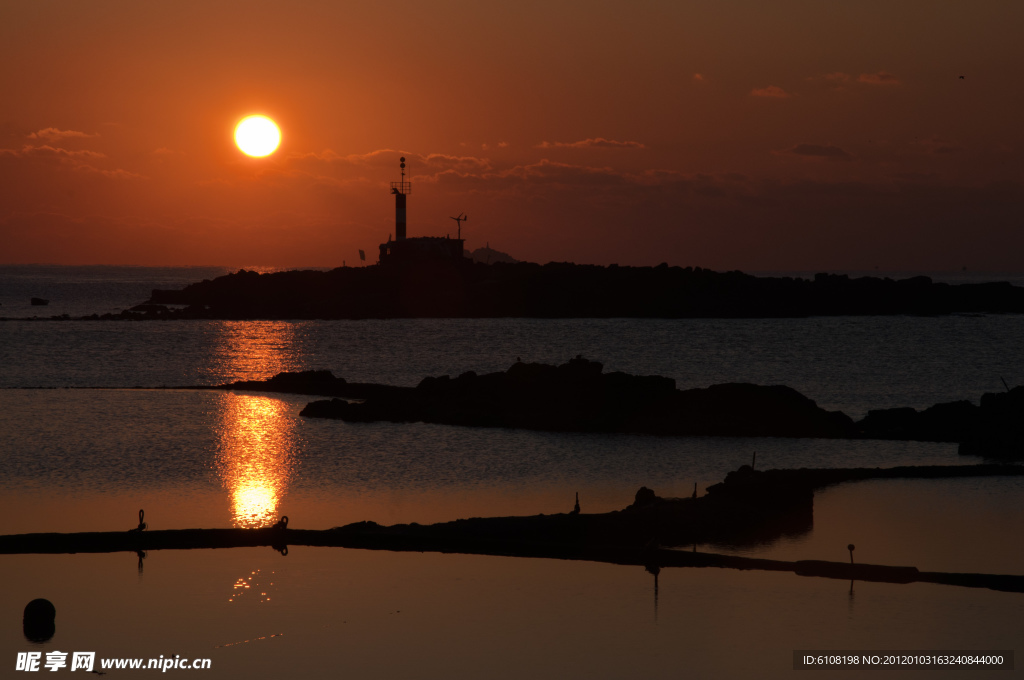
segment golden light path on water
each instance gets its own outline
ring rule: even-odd
[[[221,399],[221,414],[217,463],[219,474],[230,496],[232,525],[236,527],[255,528],[270,526],[279,520],[281,502],[286,492],[295,462],[296,440],[294,417],[288,404],[272,397],[246,393],[225,393]],[[288,347],[294,336],[288,325],[251,323],[232,328],[225,336],[225,345],[219,355],[235,374],[245,378],[267,378],[278,372],[291,369]]]
[[[279,504],[287,488],[294,461],[294,442],[292,417],[285,403],[270,397],[229,393],[224,396],[223,424],[221,429],[218,462],[221,477],[230,494],[232,522],[235,527],[254,528],[269,526],[278,520]]]

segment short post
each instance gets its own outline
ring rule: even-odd
[[[850,560],[852,566],[854,563],[853,556],[853,552],[855,549],[855,545],[851,543],[852,544],[848,544],[847,548],[850,553]]]

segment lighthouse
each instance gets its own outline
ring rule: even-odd
[[[400,157],[401,181],[390,183],[392,193],[394,194],[396,203],[396,218],[395,241],[404,241],[407,235],[406,230],[406,197],[411,191],[411,183],[405,181],[405,157]]]
[[[458,238],[451,238],[450,234],[442,237],[422,236],[409,238],[407,232],[407,196],[411,191],[411,183],[405,180],[406,168],[406,158],[400,157],[401,181],[390,182],[391,193],[395,198],[395,238],[380,245],[379,264],[402,267],[427,264],[436,265],[466,264],[470,262],[464,256],[464,241],[461,237],[461,221],[465,219],[460,213]]]

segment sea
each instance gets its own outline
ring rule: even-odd
[[[577,354],[603,363],[606,371],[668,376],[682,389],[728,382],[789,385],[823,406],[862,419],[870,409],[970,400],[1024,383],[1024,314],[802,318],[798,319],[442,319],[331,321],[79,321],[72,317],[119,311],[145,301],[153,288],[175,288],[232,271],[224,267],[91,267],[3,265],[0,276],[0,534],[129,530],[138,524],[140,508],[149,529],[265,527],[287,514],[290,528],[323,529],[363,520],[389,524],[570,511],[578,494],[583,513],[622,509],[642,485],[670,498],[700,492],[755,456],[758,468],[977,464],[984,460],[959,454],[954,443],[608,435],[389,423],[356,424],[300,418],[309,397],[186,389],[301,370],[326,369],[348,380],[414,386],[425,376],[503,371],[517,360],[560,364]],[[1024,594],[932,584],[851,583],[790,573],[667,567],[656,576],[639,567],[575,561],[291,546],[286,555],[267,547],[98,554],[0,556],[0,663],[14,677],[19,654],[56,652],[70,653],[95,651],[97,671],[104,659],[210,659],[208,670],[165,672],[216,678],[789,678],[795,650],[1024,650]],[[839,485],[815,493],[813,528],[805,534],[749,546],[696,545],[695,550],[779,559],[847,560],[853,543],[857,561],[956,572],[1024,575],[1024,477],[872,481]],[[29,642],[22,633],[22,609],[37,596],[51,600],[57,609],[55,636],[44,643]],[[928,274],[951,283],[1005,280],[1024,286],[1024,275],[957,272]],[[927,677],[975,678],[978,667],[948,666]],[[814,677],[851,677],[846,670],[818,669]],[[46,307],[31,306],[32,296],[50,300]],[[862,273],[902,278],[917,273]]]

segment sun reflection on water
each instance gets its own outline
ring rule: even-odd
[[[256,528],[269,526],[278,520],[278,509],[288,483],[294,463],[295,442],[293,417],[287,404],[274,398],[230,393],[224,396],[224,406],[218,455],[218,465],[221,477],[230,494],[232,522],[235,527]]]
[[[227,393],[222,396],[217,465],[220,476],[230,495],[232,522],[235,527],[256,528],[270,526],[278,520],[279,511],[295,461],[296,440],[294,416],[287,403],[272,397],[243,393]],[[222,375],[235,375],[242,379],[263,379],[283,370],[295,370],[292,347],[296,340],[294,327],[289,324],[250,322],[238,322],[229,326],[230,331],[224,335],[217,357]]]

